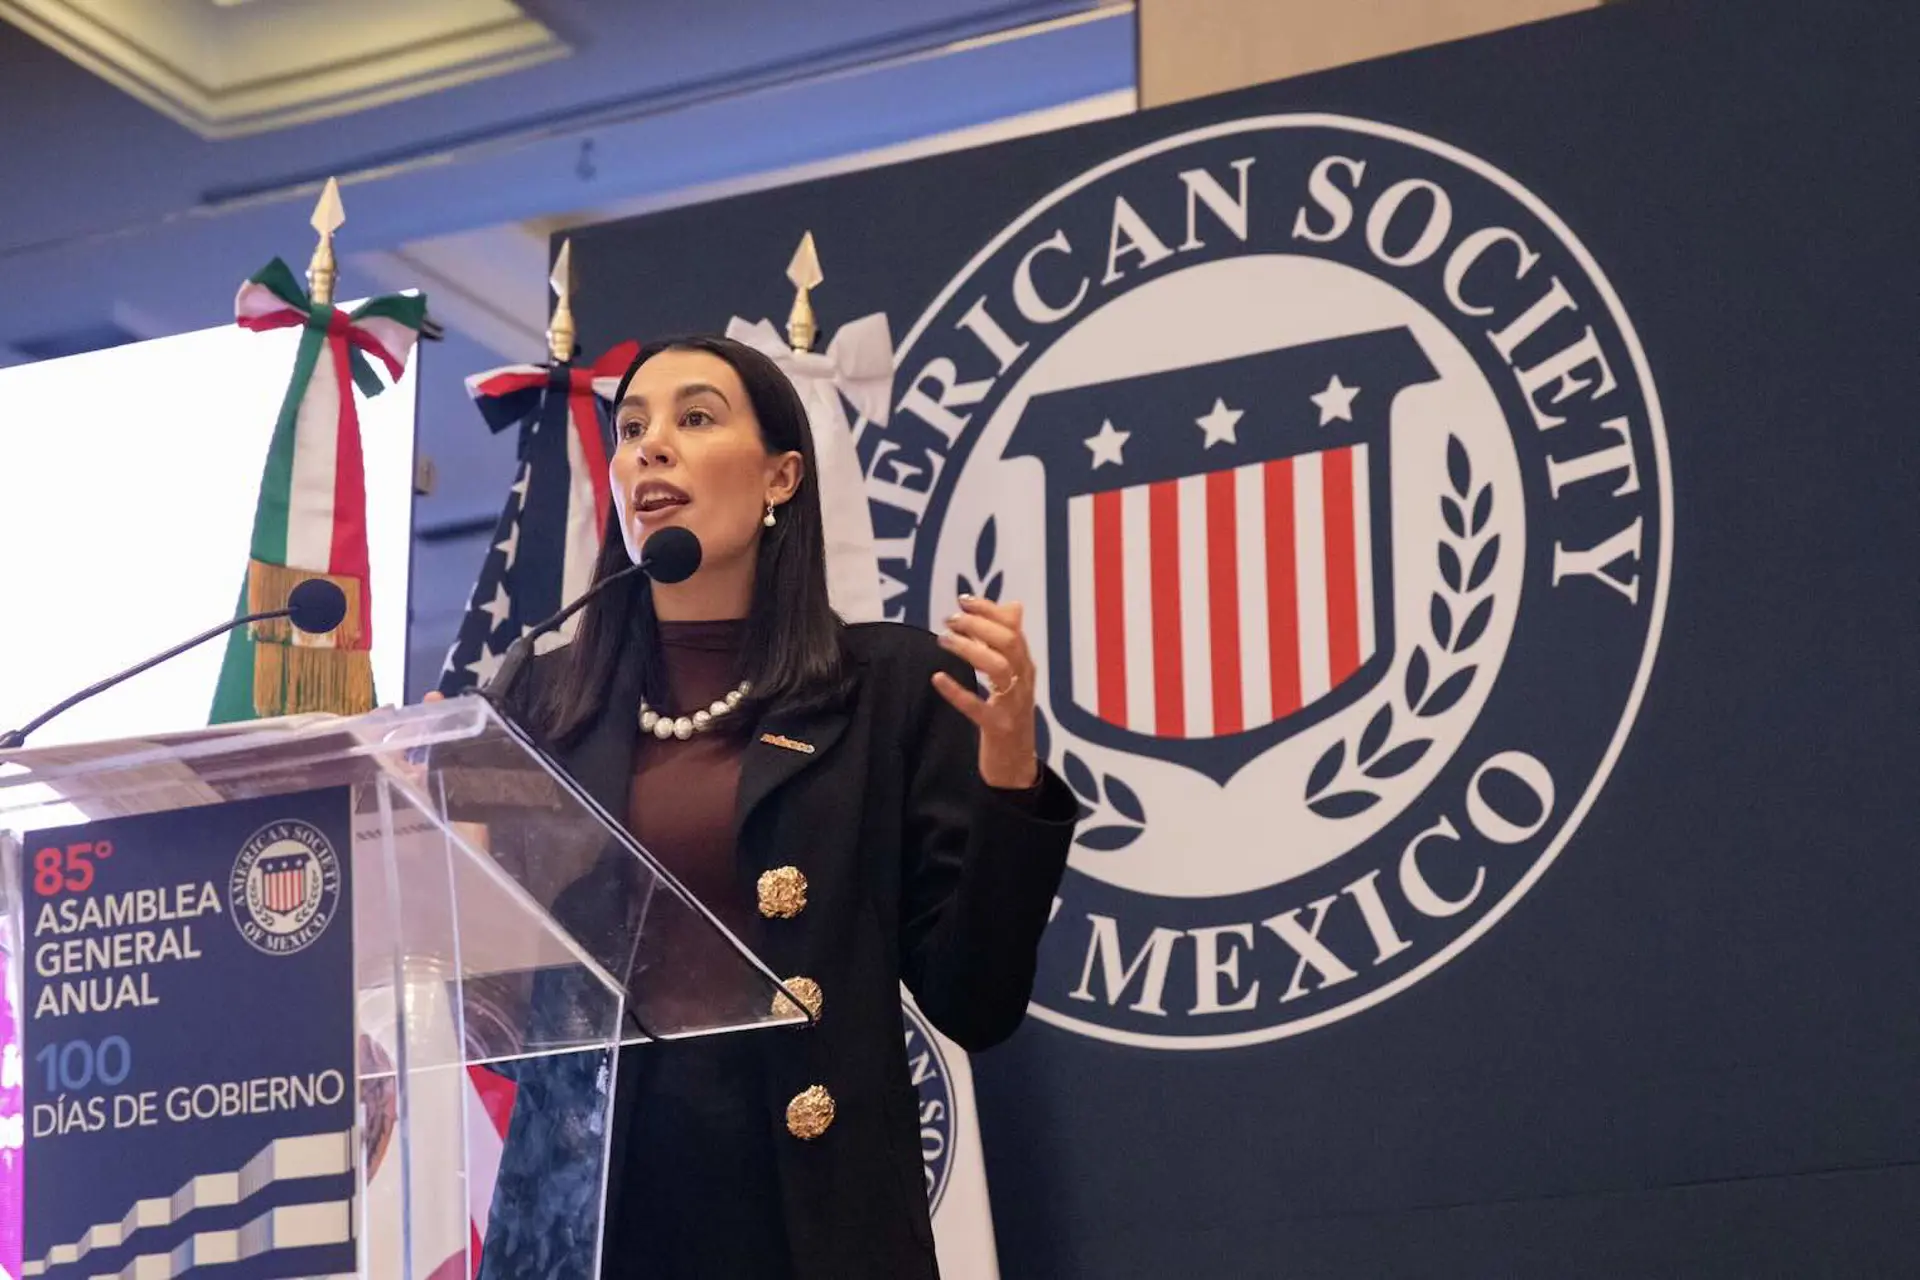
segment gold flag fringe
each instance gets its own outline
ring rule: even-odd
[[[289,593],[302,582],[315,577],[326,578],[342,589],[347,599],[347,611],[340,625],[325,637],[297,633],[285,617],[250,624],[249,633],[253,638],[319,648],[354,649],[361,645],[363,637],[363,614],[359,581],[355,579],[273,564],[250,559],[248,567],[248,613],[256,613],[287,608]]]
[[[253,701],[256,712],[263,717],[314,712],[350,715],[365,713],[373,708],[373,680],[370,653],[363,650],[326,649],[262,641],[255,645]]]
[[[285,608],[290,591],[307,578],[326,577],[346,592],[347,613],[339,627],[322,637],[296,631],[284,617],[251,624],[248,632],[255,641],[253,704],[260,716],[324,712],[349,716],[372,710],[374,695],[370,652],[358,647],[364,632],[360,585],[356,580],[250,560],[248,571],[248,613]]]

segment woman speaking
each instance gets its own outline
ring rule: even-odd
[[[829,607],[820,501],[804,407],[770,360],[732,340],[697,337],[644,350],[616,393],[613,510],[595,581],[636,562],[649,535],[676,525],[700,540],[699,570],[672,586],[628,577],[588,605],[572,643],[533,662],[517,698],[559,762],[756,953],[819,1015],[815,1025],[639,1046],[622,1052],[614,1114],[602,1276],[906,1280],[937,1275],[898,992],[903,980],[934,1025],[970,1051],[998,1044],[1018,1026],[1029,998],[1039,941],[1067,855],[1077,806],[1035,753],[1034,672],[1018,604],[964,598],[940,637],[896,624],[843,625]],[[544,1126],[517,1110],[506,1161]],[[547,1273],[489,1255],[487,1274]]]

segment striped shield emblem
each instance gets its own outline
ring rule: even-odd
[[[308,889],[308,870],[311,859],[305,852],[262,858],[260,866],[262,901],[267,909],[283,915],[297,911],[306,901]]]
[[[1377,681],[1390,660],[1392,623],[1389,410],[1400,389],[1437,376],[1409,330],[1395,328],[1036,396],[1010,438],[1007,455],[1037,457],[1047,475],[1051,678],[1055,713],[1066,727],[1090,741],[1182,762],[1222,782],[1275,742],[1346,705]]]

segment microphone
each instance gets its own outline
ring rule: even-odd
[[[346,617],[347,599],[342,587],[323,578],[309,578],[296,585],[288,595],[288,607],[236,617],[82,690],[59,703],[19,728],[0,735],[0,751],[21,747],[29,735],[66,710],[122,682],[207,641],[250,623],[284,617],[296,628],[311,635],[331,632]]]
[[[643,545],[639,568],[655,582],[670,585],[685,581],[697,571],[702,561],[702,547],[696,535],[684,527],[670,526],[659,530],[647,538]]]
[[[347,595],[338,585],[324,578],[309,578],[296,585],[289,593],[286,614],[292,627],[309,634],[326,634],[334,630],[345,618],[347,611]]]
[[[687,580],[699,569],[703,551],[697,536],[682,526],[668,526],[650,535],[643,544],[639,562],[602,578],[571,603],[512,642],[492,680],[478,692],[502,710],[523,666],[530,660],[537,639],[557,629],[607,588],[636,574],[645,574],[655,582],[672,585]]]

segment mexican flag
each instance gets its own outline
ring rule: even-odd
[[[236,299],[236,322],[253,331],[300,327],[302,332],[291,379],[271,439],[255,514],[247,572],[235,616],[285,607],[289,591],[306,578],[324,575],[346,591],[347,617],[335,631],[322,637],[296,632],[283,617],[236,630],[230,637],[209,720],[214,723],[312,711],[357,714],[374,706],[365,478],[354,386],[371,397],[385,388],[372,363],[377,360],[397,381],[424,321],[426,300],[419,295],[374,297],[349,313],[311,300],[292,271],[278,258],[242,285]]]

